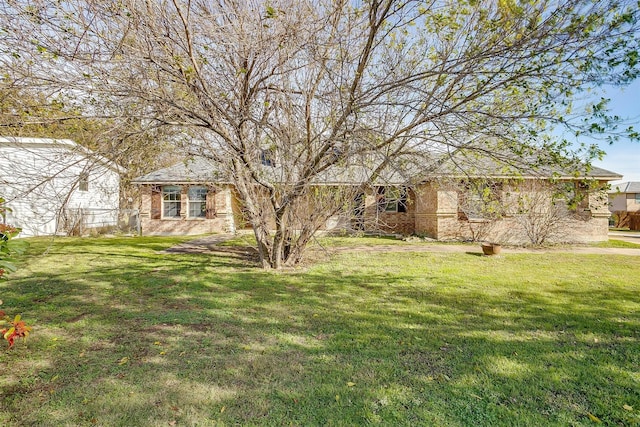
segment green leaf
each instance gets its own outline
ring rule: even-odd
[[[9,272],[13,272],[16,271],[17,267],[11,262],[6,259],[2,260],[1,258],[0,261],[0,268],[1,268]]]
[[[275,9],[272,7],[271,6],[267,6],[266,9],[266,17],[268,18],[272,18],[276,17],[277,13]]]
[[[4,335],[4,339],[8,339],[15,331],[15,327],[10,327]]]
[[[597,417],[591,413],[587,413],[588,418],[595,423],[602,423],[602,421]]]

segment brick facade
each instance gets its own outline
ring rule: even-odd
[[[416,198],[415,233],[441,240],[481,240],[494,241],[509,244],[530,244],[531,240],[521,218],[518,219],[517,204],[513,202],[521,192],[516,187],[505,184],[502,193],[506,205],[511,206],[499,220],[468,219],[460,215],[458,191],[448,186],[442,186],[435,182],[418,185],[415,189]],[[600,190],[589,194],[574,213],[568,213],[559,219],[547,242],[584,243],[608,240],[608,220],[609,214],[606,191]],[[551,206],[552,200],[550,195],[542,194],[540,204]],[[533,215],[530,222],[538,221]]]
[[[233,189],[230,185],[222,185],[211,188],[212,200],[207,200],[207,216],[202,218],[188,218],[187,209],[187,191],[188,185],[182,185],[180,217],[172,218],[162,218],[161,212],[157,211],[162,209],[161,200],[154,196],[155,186],[146,185],[142,187],[140,216],[142,233],[146,235],[189,235],[228,232],[235,232],[237,228],[237,223],[242,223],[236,219],[240,216],[240,212]]]
[[[356,209],[334,217],[326,221],[325,230],[345,229],[393,233],[408,235],[413,234],[423,235],[440,240],[484,240],[510,244],[527,244],[531,241],[523,224],[516,211],[508,211],[499,220],[468,219],[461,215],[459,203],[459,190],[449,185],[442,185],[436,182],[427,182],[406,190],[402,211],[388,211],[381,201],[380,187],[371,189],[363,195],[363,209],[359,220],[354,217]],[[181,209],[179,218],[162,218],[151,214],[161,208],[157,201],[153,207],[152,185],[143,186],[141,217],[143,234],[203,234],[219,232],[233,232],[237,229],[246,227],[235,190],[229,184],[213,187],[215,213],[204,218],[188,218],[186,185],[181,193]],[[586,243],[607,240],[609,211],[606,192],[602,191],[589,194],[575,213],[564,217],[554,233],[546,242]],[[519,192],[505,183],[502,193],[506,204],[511,204]],[[209,200],[206,208],[209,212]],[[551,203],[550,196],[547,203]]]

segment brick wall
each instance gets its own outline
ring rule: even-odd
[[[517,209],[508,209],[507,216],[497,221],[479,220],[467,220],[458,216],[458,190],[454,187],[433,182],[419,185],[415,190],[416,203],[415,222],[415,233],[443,240],[487,240],[513,244],[529,244],[531,240],[521,219],[516,219]],[[597,191],[590,194],[579,211],[566,216],[549,238],[548,242],[584,243],[608,240],[608,220],[609,214],[607,196],[604,191]],[[507,205],[517,199],[518,189],[506,182],[503,193],[504,200]],[[539,199],[551,204],[551,196]]]
[[[419,185],[408,191],[407,212],[386,212],[378,207],[378,194],[374,188],[365,194],[364,225],[366,231],[378,231],[403,234],[421,234],[441,240],[487,240],[515,244],[529,244],[529,238],[523,225],[516,220],[514,212],[499,220],[488,223],[484,221],[470,221],[461,219],[458,214],[458,191],[454,188],[434,182]],[[236,229],[249,226],[242,220],[241,209],[232,186],[221,186],[216,188],[215,199],[216,213],[213,219],[189,219],[184,214],[181,218],[155,220],[150,217],[151,201],[151,186],[145,186],[142,191],[141,221],[143,234],[203,234],[217,232],[230,232]],[[609,213],[606,193],[593,193],[587,198],[588,202],[582,211],[563,220],[560,229],[549,242],[590,242],[608,240],[608,221]],[[350,213],[332,219],[326,223],[326,229],[338,228],[349,228],[352,224]]]
[[[456,239],[459,234],[460,225],[457,216],[457,191],[451,189],[441,185],[437,182],[420,184],[415,188],[416,198],[415,233],[442,240],[447,240]]]
[[[152,219],[151,210],[151,203],[152,197],[151,186],[146,185],[141,188],[141,203],[140,216],[142,232],[145,235],[189,235],[218,233],[235,232],[237,219],[239,212],[232,189],[228,186],[219,186],[215,188],[214,200],[215,206],[215,215],[211,218],[187,218],[186,211],[186,191],[182,191],[181,217],[177,218]]]
[[[378,201],[379,197],[375,189],[368,191],[365,195],[364,226],[366,231],[379,231],[387,233],[393,233],[409,235],[415,233],[415,218],[417,202],[415,192],[409,189],[407,193],[406,212],[389,212],[380,207]]]
[[[502,219],[491,221],[478,221],[458,220],[458,231],[451,220],[447,225],[440,228],[438,236],[439,239],[449,239],[458,232],[456,239],[465,240],[482,240],[498,242],[508,244],[531,244],[533,227],[547,227],[549,235],[544,243],[585,243],[603,241],[608,240],[608,221],[610,214],[608,207],[607,194],[603,191],[595,191],[590,194],[576,211],[572,212],[567,211],[556,219],[551,226],[544,225],[545,214],[533,215],[527,220],[518,214],[517,209],[508,209],[506,214]],[[505,203],[510,199],[515,200],[518,190],[512,187],[507,189],[509,196],[505,195]],[[539,202],[551,205],[551,196],[547,197],[541,190]]]

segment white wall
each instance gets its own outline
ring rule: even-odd
[[[56,232],[65,211],[67,218],[73,217],[74,210],[81,210],[85,217],[84,222],[87,227],[96,227],[117,224],[117,212],[119,200],[119,174],[103,161],[94,157],[84,149],[69,140],[55,140],[28,138],[0,138],[0,194],[8,201],[7,205],[13,210],[8,214],[7,223],[23,228],[22,237],[52,234]],[[84,173],[88,175],[88,191],[79,191],[78,185],[79,176]]]

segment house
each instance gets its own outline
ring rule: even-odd
[[[640,230],[640,182],[625,182],[615,185],[614,184],[608,194],[609,200],[609,208],[613,215],[614,225],[621,228],[629,227],[633,230]]]
[[[142,187],[140,219],[143,234],[202,234],[218,232],[235,232],[242,224],[242,215],[236,192],[232,183],[218,168],[216,164],[203,158],[197,157],[134,179],[132,183]]]
[[[574,173],[553,171],[554,184],[543,176],[551,176],[552,171],[539,169],[529,174],[510,173],[494,164],[488,180],[485,166],[482,174],[467,170],[462,174],[457,168],[458,163],[449,157],[429,166],[409,180],[397,173],[388,174],[384,180],[355,195],[352,205],[326,222],[324,229],[328,231],[341,229],[424,235],[440,240],[499,240],[505,243],[588,242],[607,240],[609,213],[605,188],[608,181],[619,179],[621,175],[595,167],[577,177]],[[141,211],[142,234],[195,234],[217,232],[233,232],[246,226],[237,192],[231,180],[210,160],[195,158],[135,179],[133,183],[142,187]],[[341,170],[318,177],[318,186],[355,186],[362,180],[348,177],[362,177],[363,171]],[[574,199],[572,207],[556,198],[558,185],[562,185]]]
[[[58,139],[11,137],[0,137],[0,194],[6,201],[6,206],[10,209],[2,220],[22,229],[21,237],[49,235],[60,233],[80,233],[92,228],[113,226],[117,224],[121,167],[70,140]]]

